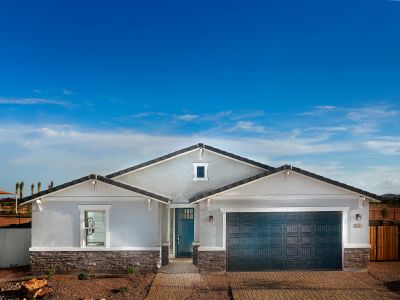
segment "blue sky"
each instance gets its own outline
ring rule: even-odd
[[[201,141],[274,166],[289,163],[376,193],[400,192],[400,1],[288,1],[275,1],[4,1],[0,3],[0,152],[2,160],[0,188],[13,190],[15,181],[24,180],[27,185],[40,180],[46,185],[52,179],[57,184],[92,172],[107,173]]]

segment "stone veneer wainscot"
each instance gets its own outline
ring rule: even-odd
[[[131,250],[127,251],[30,251],[31,272],[36,273],[44,273],[52,268],[58,273],[70,273],[83,271],[96,272],[126,273],[129,266],[134,266],[140,273],[155,272],[158,270],[158,265],[160,261],[160,251],[152,250]]]
[[[345,248],[344,251],[344,257],[343,270],[358,270],[367,269],[368,267],[370,255],[370,249],[368,248]]]
[[[207,251],[199,250],[198,253],[198,267],[199,271],[213,272],[224,271],[226,270],[226,252],[224,251]]]
[[[169,243],[163,243],[161,247],[161,265],[163,266],[169,264]]]

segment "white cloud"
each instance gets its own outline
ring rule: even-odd
[[[184,115],[178,115],[174,117],[175,120],[182,121],[192,121],[199,118],[199,115],[190,114],[186,114]]]
[[[48,124],[28,126],[15,123],[0,127],[0,146],[3,164],[2,168],[7,171],[8,177],[1,176],[0,185],[6,189],[12,187],[17,180],[50,182],[50,180],[60,183],[91,173],[106,174],[196,143],[201,142],[274,166],[278,166],[287,163],[292,164],[311,171],[375,193],[399,192],[400,169],[396,168],[391,172],[381,169],[374,169],[367,172],[357,172],[339,161],[324,161],[335,153],[336,158],[347,153],[352,154],[354,150],[363,151],[356,143],[348,142],[333,142],[325,137],[303,138],[290,134],[274,138],[249,137],[235,137],[228,134],[220,135],[212,135],[205,133],[179,135],[157,134],[148,134],[136,131],[123,129],[105,130],[82,129],[69,125],[60,125]],[[393,144],[385,145],[387,154],[400,153],[400,138],[392,137],[373,140]],[[245,131],[252,130],[258,125],[238,122]],[[382,144],[378,147],[373,144],[369,143],[364,146],[382,150]],[[321,161],[321,163],[310,163],[310,161]]]
[[[371,140],[363,142],[364,145],[371,149],[386,155],[395,155],[400,154],[400,138],[390,137],[384,137],[380,139]]]
[[[350,120],[356,121],[369,120],[367,121],[380,119],[391,118],[400,115],[400,111],[393,109],[390,108],[386,106],[370,106],[368,107],[348,109],[347,116]]]
[[[249,132],[261,133],[266,131],[265,127],[259,125],[255,125],[253,122],[247,121],[240,121],[236,123],[236,124],[232,129],[232,131],[238,130],[251,131]]]
[[[63,101],[56,100],[44,98],[8,98],[0,97],[0,104],[5,104],[26,105],[44,105],[48,104],[53,105],[60,105],[64,106],[68,104],[67,102]]]
[[[333,111],[337,109],[337,107],[332,105],[321,105],[319,106],[315,106],[313,110],[311,111],[301,113],[298,115],[309,116],[318,116],[324,114],[324,113]]]
[[[131,114],[127,116],[123,116],[118,119],[130,119],[128,118],[135,119],[142,119],[154,116],[166,116],[169,114],[158,112],[140,112],[142,113],[132,114]]]
[[[74,92],[68,89],[64,88],[63,87],[62,91],[64,95],[69,95],[74,94]]]
[[[379,131],[379,127],[376,123],[371,121],[372,122],[363,122],[353,125],[349,126],[350,128],[351,133],[355,135],[365,135],[378,132]]]
[[[310,127],[305,129],[304,131],[314,131],[331,132],[344,132],[348,130],[348,128],[344,126],[330,126],[322,127],[324,126],[319,127],[318,126],[314,127]]]

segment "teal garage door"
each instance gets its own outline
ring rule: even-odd
[[[267,212],[265,213],[227,213],[226,241],[227,251],[227,271],[254,271],[277,270],[337,270],[342,268],[342,212]]]

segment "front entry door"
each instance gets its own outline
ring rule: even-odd
[[[176,257],[192,257],[192,245],[194,238],[194,208],[175,208],[175,237],[176,253]]]

